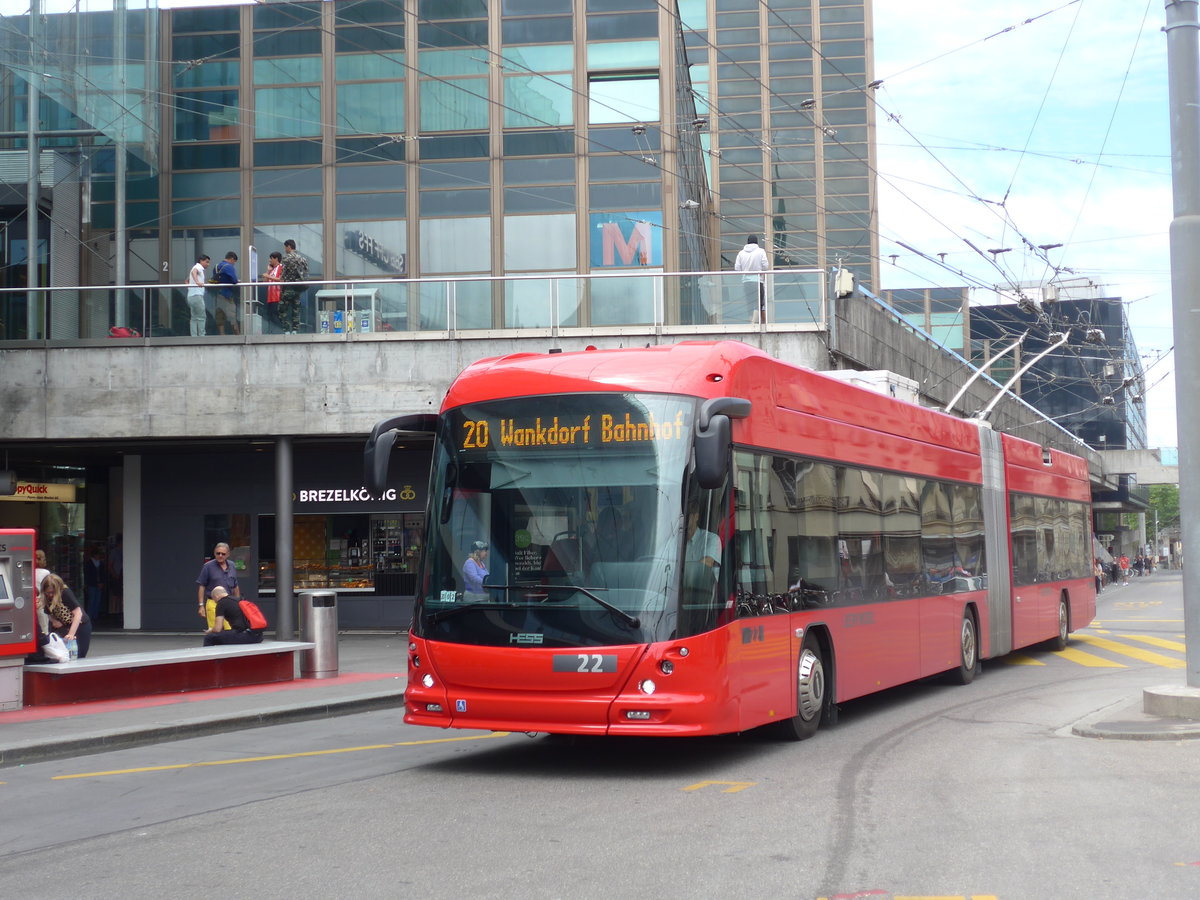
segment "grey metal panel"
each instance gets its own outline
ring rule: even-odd
[[[985,546],[988,565],[988,628],[990,643],[990,656],[999,656],[1010,652],[1013,646],[1012,625],[1010,542],[1008,538],[1008,516],[1001,436],[984,423],[979,426],[983,481],[982,508],[985,527]]]

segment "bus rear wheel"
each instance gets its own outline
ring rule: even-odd
[[[1066,596],[1061,596],[1058,611],[1058,634],[1047,643],[1048,648],[1052,650],[1059,651],[1066,649],[1069,641],[1069,612]]]
[[[827,704],[827,691],[828,683],[820,643],[811,637],[806,637],[799,656],[797,671],[797,715],[780,723],[783,735],[786,739],[798,741],[808,739],[816,733],[823,719]]]
[[[960,666],[952,672],[953,682],[965,685],[973,681],[979,666],[979,649],[978,632],[973,615],[969,609],[964,612],[960,633]]]

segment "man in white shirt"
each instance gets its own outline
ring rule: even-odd
[[[742,273],[743,292],[745,307],[744,312],[749,322],[761,322],[765,317],[765,295],[762,273],[769,270],[769,261],[766,251],[759,245],[757,235],[750,235],[745,246],[737,255],[734,265],[734,271]]]
[[[190,336],[204,336],[206,332],[206,312],[205,293],[207,280],[205,275],[205,271],[211,262],[209,255],[200,255],[189,273],[187,298],[190,314]]]

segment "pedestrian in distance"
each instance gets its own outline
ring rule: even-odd
[[[216,588],[220,587],[236,599],[241,599],[235,564],[229,559],[230,548],[227,543],[221,542],[214,547],[213,558],[206,561],[202,567],[196,581],[198,588],[198,614],[202,617],[206,617],[205,604],[207,595],[213,595]]]
[[[215,318],[218,334],[225,334],[227,327],[232,334],[239,334],[237,301],[238,295],[236,286],[238,282],[236,267],[238,259],[236,252],[229,251],[215,269],[214,278],[218,286],[218,300]]]
[[[104,593],[104,579],[106,572],[106,566],[103,556],[103,549],[101,544],[92,544],[87,560],[84,565],[84,587],[86,612],[93,623],[99,621]]]
[[[205,297],[207,283],[206,270],[211,261],[209,256],[201,254],[189,272],[188,281],[187,301],[189,309],[189,336],[204,336],[206,332],[206,318],[207,314]]]
[[[297,334],[300,328],[300,305],[304,290],[304,281],[308,274],[308,260],[298,252],[296,242],[291,239],[284,241],[284,252],[281,265],[281,281],[280,320],[285,334]]]
[[[273,250],[269,255],[269,261],[267,267],[261,275],[260,280],[268,282],[267,294],[267,317],[274,329],[282,330],[280,315],[281,287],[279,283],[282,279],[282,252]]]
[[[260,643],[263,638],[262,629],[252,629],[243,612],[238,599],[230,595],[225,588],[218,586],[212,590],[212,597],[215,602],[215,614],[213,623],[204,633],[203,646],[235,644],[251,644]]]
[[[743,309],[747,322],[760,322],[765,320],[765,286],[762,274],[769,270],[769,261],[766,251],[759,245],[757,235],[749,235],[746,244],[736,257],[733,271],[742,273]]]

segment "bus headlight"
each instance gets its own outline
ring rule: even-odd
[[[665,659],[660,662],[659,667],[663,675],[671,675],[674,670],[674,664],[669,660]]]
[[[422,677],[421,681],[423,685],[427,688],[431,688],[435,685],[435,680],[431,673],[426,672]]]
[[[638,684],[639,690],[648,695],[654,694],[656,690],[656,685],[654,681],[650,679],[645,679]]]

